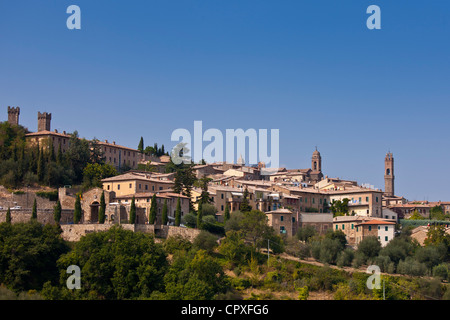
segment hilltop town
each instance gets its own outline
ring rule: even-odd
[[[344,231],[349,244],[356,245],[365,237],[376,235],[384,247],[395,235],[394,226],[402,219],[407,219],[416,214],[425,219],[430,217],[431,208],[441,207],[443,216],[450,213],[450,202],[410,201],[394,193],[394,158],[392,153],[387,153],[385,159],[385,190],[362,186],[358,182],[329,177],[323,174],[321,153],[316,149],[311,153],[311,168],[294,169],[280,168],[273,174],[261,175],[262,162],[255,166],[246,166],[241,156],[236,163],[212,163],[194,164],[189,168],[194,180],[205,180],[210,202],[216,209],[214,216],[217,221],[223,223],[226,209],[231,214],[240,210],[245,191],[249,206],[265,213],[270,226],[283,235],[294,236],[299,228],[313,226],[321,234],[330,229]],[[98,212],[100,205],[100,195],[104,194],[106,201],[104,224],[115,224],[128,221],[131,201],[135,198],[136,212],[136,224],[149,224],[152,201],[156,197],[156,217],[153,225],[175,225],[176,204],[179,198],[181,207],[181,219],[193,209],[196,213],[203,189],[197,184],[192,184],[188,196],[184,190],[175,190],[176,171],[168,153],[153,154],[145,153],[142,146],[138,149],[122,146],[108,140],[100,141],[95,139],[96,150],[90,151],[98,153],[99,162],[117,169],[109,177],[101,179],[97,187],[86,190],[66,185],[58,186],[58,197],[64,212],[61,223],[72,224],[76,194],[81,192],[81,215],[78,225],[98,224]],[[64,154],[69,150],[72,134],[51,129],[51,113],[38,112],[37,131],[25,133],[26,147],[32,149],[39,146],[45,153]],[[14,219],[23,220],[20,214],[29,212],[35,195],[13,194],[3,189],[3,196],[0,201],[3,212],[9,207],[14,209]],[[8,107],[8,123],[12,126],[19,126],[20,107]],[[378,230],[378,226],[386,226],[388,231],[378,232],[367,232],[365,226]],[[167,220],[163,224],[162,210],[165,202],[167,206]],[[43,204],[38,210],[52,210],[54,203],[47,204]],[[5,219],[4,213],[0,218]]]
[[[37,132],[30,132],[19,123],[20,107],[8,107],[8,121],[2,123],[1,133],[3,142],[1,151],[4,163],[0,179],[0,222],[19,223],[34,219],[42,224],[58,225],[61,229],[63,240],[77,242],[85,236],[100,231],[107,231],[119,225],[126,230],[151,234],[159,238],[181,237],[193,242],[204,230],[219,237],[218,243],[226,239],[230,228],[226,224],[234,219],[238,225],[243,213],[254,212],[254,218],[264,216],[263,222],[273,233],[271,240],[264,238],[259,240],[282,247],[295,239],[294,247],[301,246],[312,237],[330,237],[334,242],[342,234],[344,245],[330,258],[323,258],[320,246],[316,254],[312,244],[308,256],[330,264],[354,265],[358,257],[346,249],[358,250],[359,245],[373,239],[377,240],[378,251],[406,232],[404,226],[409,226],[408,235],[420,246],[426,245],[430,229],[439,224],[445,234],[449,235],[448,220],[450,213],[450,202],[409,201],[395,192],[394,155],[389,151],[385,156],[384,191],[348,180],[327,176],[322,165],[322,157],[318,149],[312,151],[310,168],[280,168],[273,174],[261,175],[265,163],[250,166],[241,158],[235,163],[224,162],[175,165],[163,147],[144,147],[143,138],[136,149],[119,145],[114,141],[80,138],[77,133],[51,131],[51,113],[38,112]],[[394,261],[389,260],[383,271],[392,270]],[[366,257],[358,266],[371,260]],[[276,252],[272,246],[267,252]],[[403,260],[394,262],[398,267]]]

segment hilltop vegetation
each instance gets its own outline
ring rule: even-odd
[[[383,299],[382,290],[369,290],[366,285],[369,273],[350,271],[296,261],[287,260],[274,254],[283,251],[285,245],[288,252],[296,251],[291,244],[275,237],[271,247],[280,248],[268,256],[260,250],[266,236],[270,236],[270,229],[258,234],[249,233],[245,223],[233,225],[219,244],[216,236],[204,230],[192,243],[182,237],[172,237],[165,240],[155,239],[152,235],[127,231],[116,225],[108,231],[88,234],[76,243],[67,243],[59,237],[60,229],[56,226],[44,226],[32,221],[28,223],[14,224],[0,223],[0,271],[1,295],[6,299],[149,299],[154,300],[169,299],[309,299],[322,295],[329,299]],[[450,299],[450,290],[438,278],[432,279],[383,275],[386,299]],[[66,271],[69,265],[78,265],[81,271],[81,290],[70,290],[65,286],[69,276]],[[339,242],[339,234],[327,237]],[[248,217],[249,221],[255,218]]]

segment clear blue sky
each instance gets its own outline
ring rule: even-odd
[[[176,127],[192,130],[194,120],[202,120],[204,128],[233,129],[280,129],[280,164],[289,168],[308,168],[316,144],[322,155],[324,173],[330,176],[352,179],[384,189],[384,156],[389,149],[395,155],[396,193],[409,199],[450,200],[449,136],[450,100],[450,1],[349,0],[345,1],[311,0],[241,0],[217,1],[209,0],[109,1],[97,0],[21,1],[0,2],[0,111],[0,120],[7,120],[7,105],[21,107],[20,123],[35,132],[37,126],[37,111],[52,112],[52,128],[71,132],[77,129],[81,137],[114,140],[119,144],[136,148],[142,135],[146,145],[161,144],[171,148],[170,135]],[[71,3],[81,7],[81,30],[68,30],[66,9]],[[367,8],[371,3],[381,7],[381,30],[367,30]]]

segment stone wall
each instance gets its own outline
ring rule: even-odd
[[[20,210],[11,210],[11,223],[24,223],[30,221],[32,212],[32,209],[24,209]],[[53,215],[53,209],[45,209],[39,210],[38,208],[37,213],[37,221],[43,224],[53,224],[55,223]],[[62,210],[60,223],[69,223],[73,222],[73,210]],[[0,210],[0,223],[6,221],[6,214],[7,210]]]
[[[159,226],[144,224],[122,224],[120,225],[123,229],[135,232],[140,232],[154,234],[158,237],[165,238],[172,236],[179,235],[192,241],[193,241],[200,232],[200,230],[196,229],[187,228],[171,226]],[[81,237],[89,233],[95,232],[106,231],[116,224],[65,224],[60,226],[63,231],[62,238],[68,241],[79,241]]]
[[[24,194],[14,194],[10,192],[2,186],[0,186],[0,207],[6,209],[9,207],[20,206],[25,209],[29,208],[31,209],[33,205],[35,198],[37,202],[37,209],[52,209],[56,203],[56,201],[51,201],[46,198],[39,197],[33,192],[24,192]]]

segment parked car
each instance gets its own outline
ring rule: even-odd
[[[10,209],[12,210],[19,210],[23,208],[20,206],[15,206]]]

